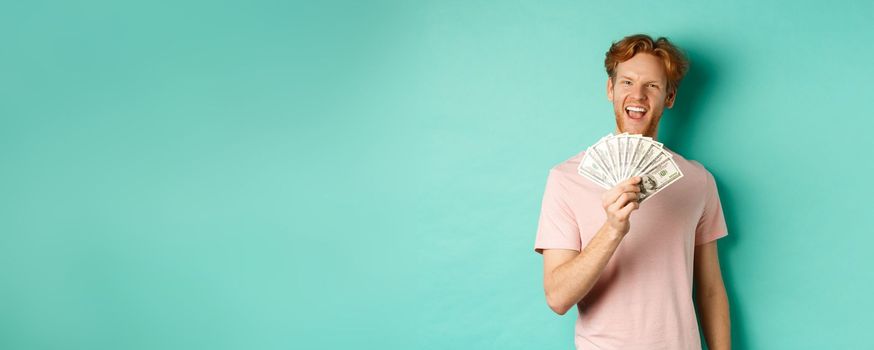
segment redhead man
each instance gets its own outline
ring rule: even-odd
[[[551,168],[547,179],[535,242],[535,251],[544,257],[544,286],[547,304],[554,312],[563,315],[576,304],[578,310],[574,341],[577,349],[670,350],[701,349],[699,318],[709,350],[730,349],[730,328],[729,305],[720,270],[716,240],[728,234],[715,181],[711,173],[697,161],[689,160],[668,149],[685,177],[640,204],[640,176],[632,177],[607,191],[576,173],[585,150]],[[664,37],[653,40],[650,36],[639,34],[626,37],[612,45],[606,54],[607,96],[613,105],[617,133],[641,134],[656,139],[658,127],[664,109],[673,107],[679,85],[688,68],[688,62],[680,50]]]

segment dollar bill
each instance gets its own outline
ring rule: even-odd
[[[578,168],[578,172],[582,175],[587,177],[605,189],[609,189],[614,186],[609,185],[613,182],[607,174],[607,170],[596,159],[594,152],[590,147],[586,152]]]
[[[673,183],[683,177],[683,173],[672,159],[669,159],[642,176],[640,185],[641,189],[639,200],[640,203],[642,203]]]
[[[611,189],[621,182],[635,176],[642,176],[641,186],[642,192],[640,202],[644,201],[684,176],[673,158],[672,153],[665,149],[662,143],[641,135],[624,133],[618,134],[611,133],[603,137],[587,149],[578,166],[578,173],[605,189]]]

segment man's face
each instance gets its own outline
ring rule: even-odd
[[[651,54],[639,53],[627,61],[619,63],[616,68],[615,81],[608,77],[607,86],[608,99],[612,101],[618,131],[643,135],[655,138],[659,121],[665,107],[671,108],[674,102],[675,94],[669,94],[667,90],[667,76],[661,59]]]
[[[653,191],[655,190],[657,186],[656,182],[654,178],[650,176],[644,176],[642,183],[644,187],[647,192]]]

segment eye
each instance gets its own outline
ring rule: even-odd
[[[649,84],[649,87],[658,89],[659,86],[656,84]]]
[[[630,81],[626,80],[622,80],[620,83],[624,85],[630,85],[631,83]]]

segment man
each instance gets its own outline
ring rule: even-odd
[[[578,311],[575,328],[575,345],[577,349],[672,350],[702,348],[693,297],[693,280],[703,334],[710,350],[730,349],[730,325],[728,301],[720,270],[716,239],[728,235],[714,178],[701,164],[669,150],[685,177],[639,204],[641,177],[630,178],[607,191],[577,173],[577,167],[585,152],[581,152],[551,169],[547,180],[534,249],[544,257],[544,287],[548,306],[561,316],[576,304]],[[689,65],[682,53],[664,37],[654,40],[646,35],[632,35],[614,43],[606,54],[607,96],[613,103],[617,133],[642,134],[656,139],[658,125],[664,109],[673,107],[679,85]]]

